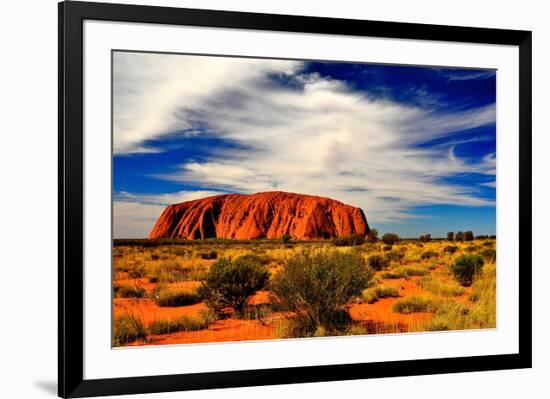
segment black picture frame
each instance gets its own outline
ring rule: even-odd
[[[525,31],[327,18],[128,5],[69,1],[59,3],[59,88],[59,188],[58,250],[59,258],[58,393],[60,397],[81,397],[173,391],[314,382],[491,370],[529,368],[532,364],[532,236],[531,95],[532,89],[531,66],[531,31]],[[88,380],[83,378],[83,189],[83,24],[84,20],[97,20],[295,32],[475,43],[516,46],[519,50],[519,230],[519,255],[521,259],[519,274],[519,353],[498,355],[319,366],[184,374]]]

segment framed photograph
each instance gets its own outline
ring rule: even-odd
[[[80,2],[59,3],[59,397],[76,397],[341,380],[532,367],[531,260],[531,32],[493,29]]]

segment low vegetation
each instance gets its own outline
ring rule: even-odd
[[[456,280],[460,283],[465,286],[471,285],[473,280],[476,275],[480,273],[483,267],[484,263],[483,258],[479,255],[475,255],[463,255],[459,256],[451,266],[451,270]]]
[[[113,346],[122,346],[139,340],[144,341],[147,337],[147,331],[145,326],[138,316],[131,314],[125,314],[114,318],[113,327]]]
[[[273,279],[270,288],[279,307],[284,310],[294,312],[292,331],[298,330],[306,336],[311,336],[322,331],[331,332],[339,330],[348,325],[351,320],[345,306],[349,304],[356,298],[361,296],[362,292],[368,285],[374,274],[366,264],[363,257],[353,252],[346,253],[333,250],[322,250],[320,251],[303,251],[295,254],[287,259],[283,269]]]
[[[257,291],[265,287],[269,277],[269,273],[259,260],[253,256],[242,256],[233,260],[226,258],[222,258],[213,264],[203,283],[199,289],[199,293],[209,307],[218,314],[226,307],[232,308],[240,316],[243,311],[248,298]]]
[[[187,288],[175,287],[161,287],[153,293],[153,298],[158,306],[163,307],[177,307],[191,305],[200,302],[201,298],[196,290],[191,290]]]

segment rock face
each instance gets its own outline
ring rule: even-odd
[[[366,235],[369,229],[364,212],[360,209],[329,198],[282,192],[264,192],[249,195],[237,194],[221,195],[170,205],[163,211],[149,235],[149,239],[164,238],[195,239],[218,238],[247,240],[264,238],[275,239],[287,234],[297,240],[318,240],[356,234]]]

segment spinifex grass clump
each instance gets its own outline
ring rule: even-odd
[[[362,300],[367,303],[371,304],[377,302],[379,299],[384,298],[394,297],[399,297],[399,290],[393,286],[387,285],[378,286],[364,290],[362,294]]]
[[[401,299],[397,300],[393,305],[392,309],[396,312],[401,313],[407,314],[419,312],[426,312],[430,310],[431,302],[429,298],[422,296],[411,296]]]
[[[163,319],[156,320],[149,324],[148,329],[151,334],[167,334],[182,331],[196,331],[206,329],[216,319],[214,315],[210,313],[202,313],[197,316],[191,316],[185,315],[173,320]]]
[[[459,296],[463,294],[465,290],[462,286],[453,281],[443,281],[435,278],[431,276],[426,276],[417,281],[417,284],[422,288],[436,295],[448,297]]]
[[[337,246],[352,246],[361,245],[365,242],[364,236],[360,235],[348,235],[350,236],[345,236],[337,237],[334,241],[334,245]]]
[[[422,253],[421,258],[423,260],[430,259],[438,256],[437,252],[433,251],[429,250],[431,251],[426,251]]]
[[[187,288],[175,287],[161,287],[153,293],[153,297],[157,305],[163,307],[174,307],[191,305],[200,302],[201,300],[196,290],[191,290]]]
[[[373,276],[373,271],[366,265],[363,257],[354,252],[343,253],[336,250],[322,250],[320,251],[302,251],[288,258],[284,267],[280,272],[276,274],[270,286],[274,295],[274,299],[280,308],[295,313],[294,321],[298,326],[294,329],[300,331],[301,336],[310,336],[322,331],[328,333],[344,328],[352,321],[345,307],[355,299],[359,298]]]
[[[143,323],[140,318],[133,314],[127,314],[115,317],[113,327],[113,346],[121,346],[139,340],[145,340],[147,337],[147,331]]]
[[[481,273],[484,263],[483,258],[479,255],[460,255],[451,266],[451,271],[458,282],[465,286],[471,285],[475,276]]]
[[[141,298],[145,296],[145,290],[143,287],[139,287],[135,285],[118,284],[114,284],[113,289],[113,293],[115,297],[120,298]]]
[[[226,258],[222,258],[212,265],[207,275],[205,280],[199,289],[199,293],[209,307],[218,313],[224,308],[229,307],[234,309],[237,315],[241,315],[249,297],[266,285],[269,277],[269,273],[265,267],[259,260],[252,256],[244,255],[233,260]]]

